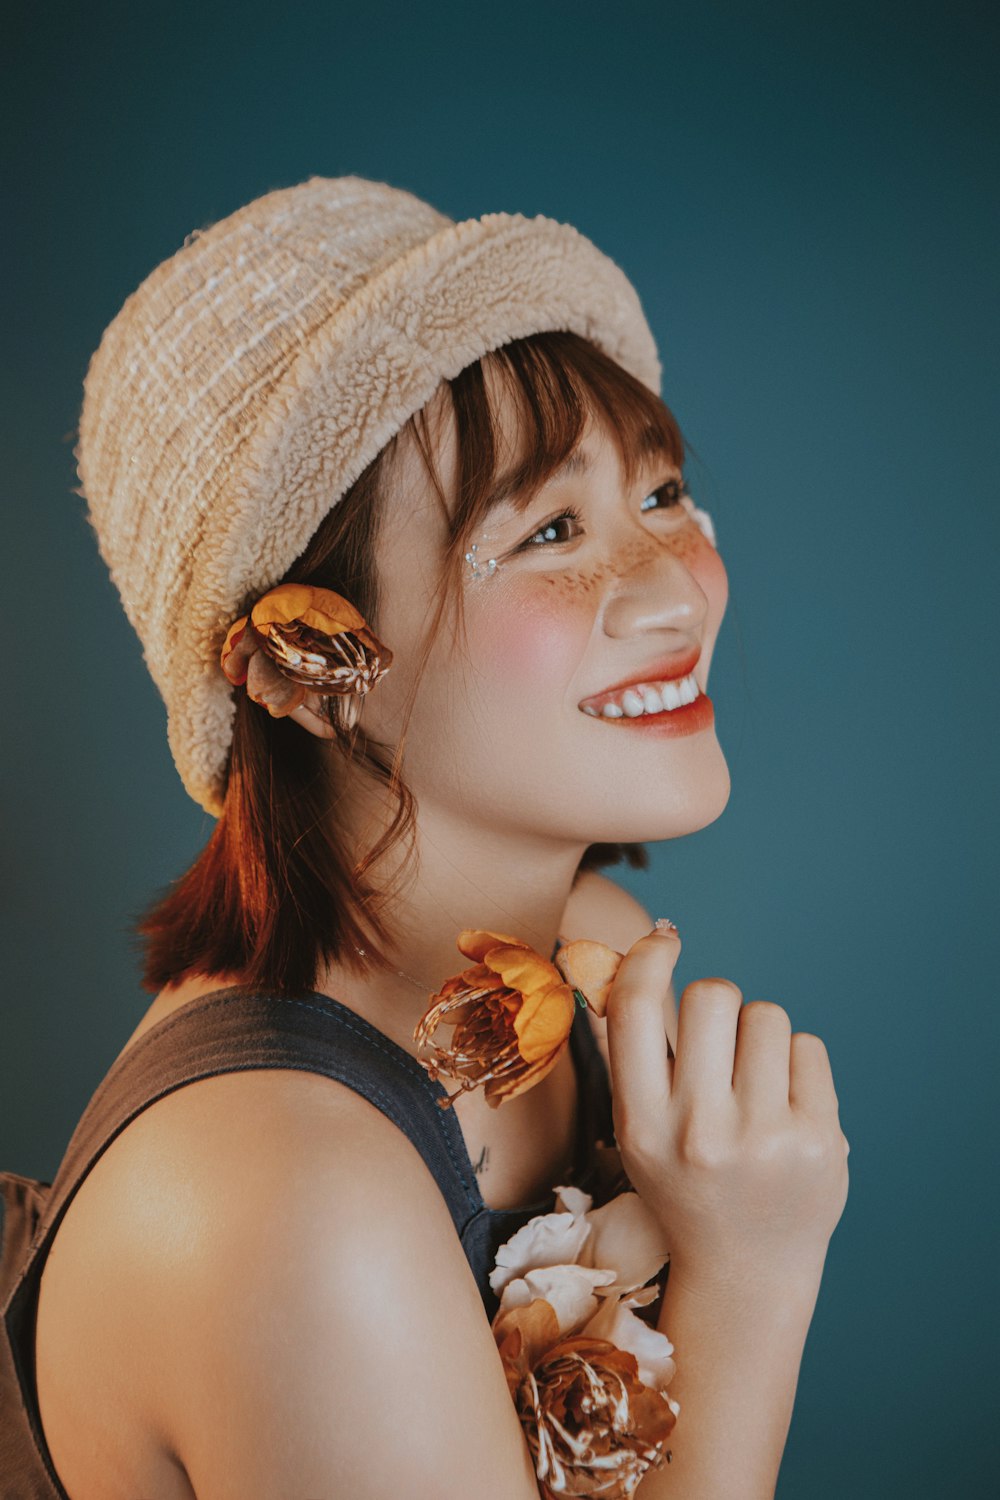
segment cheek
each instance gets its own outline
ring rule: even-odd
[[[709,626],[717,631],[728,601],[728,575],[721,557],[715,547],[704,538],[699,538],[692,546],[690,556],[686,561],[691,573],[705,594],[709,605]]]
[[[702,536],[692,543],[686,562],[691,575],[705,596],[707,607],[702,636],[702,685],[707,689],[716,644],[727,605],[729,592],[728,575],[721,557],[715,547]]]
[[[477,603],[474,621],[467,613],[470,643],[480,691],[506,708],[513,699],[523,704],[527,698],[560,703],[589,646],[603,592],[618,574],[611,565],[593,571],[520,579],[512,586],[499,577],[484,581],[483,587],[494,591],[491,597],[482,597]],[[721,557],[709,541],[693,528],[667,543],[703,591],[709,606],[705,632],[710,644],[714,642],[728,600],[728,578]]]
[[[704,593],[708,607],[705,629],[706,638],[713,642],[720,626],[728,600],[728,576],[722,559],[716,547],[692,524],[665,543],[674,557],[681,562]]]
[[[481,664],[483,686],[530,696],[540,696],[561,701],[566,687],[585,652],[592,628],[592,608],[588,607],[587,596],[558,587],[557,581],[538,578],[528,587],[506,590],[484,606],[477,617],[474,641],[474,659]]]

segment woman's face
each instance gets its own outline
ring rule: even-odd
[[[615,448],[599,425],[590,425],[578,449],[590,467],[550,480],[523,514],[508,504],[492,512],[473,539],[480,576],[466,562],[462,584],[466,635],[447,617],[417,689],[404,752],[403,773],[418,798],[421,820],[445,817],[468,829],[577,844],[654,841],[694,831],[720,816],[731,786],[708,701],[651,717],[604,717],[602,693],[623,683],[693,676],[702,694],[729,593],[722,559],[685,509],[657,488],[680,473],[664,459],[653,460],[631,490],[625,489]],[[434,602],[448,530],[429,478],[408,433],[401,440],[376,556],[383,593],[377,633],[394,654],[393,666],[363,704],[362,723],[369,736],[396,744]],[[457,470],[454,425],[445,403],[436,403],[438,466],[446,496],[452,501]],[[513,410],[492,386],[508,425]],[[554,519],[569,506],[581,519]],[[505,471],[517,456],[512,450],[500,458]]]

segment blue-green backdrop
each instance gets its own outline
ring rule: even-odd
[[[3,911],[0,1166],[50,1177],[82,1108],[145,1006],[127,933],[129,915],[190,862],[212,825],[185,795],[169,758],[161,704],[84,520],[70,452],[87,358],[127,294],[195,228],[310,174],[371,176],[414,191],[457,219],[499,209],[573,222],[622,265],[636,284],[666,360],[665,394],[696,451],[696,494],[714,515],[733,593],[712,673],[718,728],[734,776],[731,803],[718,823],[682,841],[651,846],[652,870],[619,876],[652,910],[675,917],[686,940],[678,980],[723,973],[827,1040],[852,1153],[850,1197],[827,1260],[778,1490],[780,1500],[996,1495],[996,1129],[997,561],[996,8],[967,0],[620,3],[277,4],[8,5],[2,42],[3,297]]]

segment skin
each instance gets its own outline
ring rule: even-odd
[[[442,503],[410,432],[399,435],[375,557],[382,588],[382,614],[368,623],[393,653],[392,667],[361,703],[361,727],[389,747],[398,743],[412,698],[402,769],[418,801],[417,871],[385,912],[399,939],[387,970],[364,975],[335,963],[317,976],[316,989],[348,1005],[416,1058],[413,1032],[431,994],[466,964],[454,941],[464,927],[518,934],[547,956],[560,938],[593,937],[623,951],[651,926],[647,912],[614,882],[593,872],[572,885],[582,853],[593,842],[662,840],[688,834],[714,821],[727,805],[731,779],[714,727],[670,739],[633,731],[583,714],[580,701],[667,658],[700,652],[694,674],[703,692],[729,594],[722,558],[682,505],[642,509],[643,500],[680,470],[660,457],[626,491],[615,446],[600,422],[591,421],[577,450],[592,461],[591,470],[549,483],[521,515],[509,504],[490,513],[475,539],[479,560],[497,559],[495,571],[463,569],[464,636],[454,607],[417,679],[435,607],[448,531]],[[459,1095],[454,1106],[487,1204],[507,1208],[541,1195],[572,1155],[575,1086],[568,1048],[550,1075],[500,1110],[490,1110],[480,1090]],[[340,763],[335,768],[337,815],[359,849],[368,847],[390,818],[391,806],[364,776]],[[445,504],[451,505],[458,476],[455,426],[442,388],[426,408]],[[201,993],[238,982],[238,975],[198,976],[160,993],[125,1046]],[[516,412],[489,368],[485,375],[500,421],[500,472],[520,458]],[[291,716],[305,732],[331,738],[318,698],[309,697]],[[666,1034],[677,1045],[677,1005],[671,986],[662,999]],[[540,530],[568,504],[580,511],[581,523],[561,522],[549,541]],[[391,888],[400,855],[395,851],[376,872],[379,885]],[[590,1017],[607,1062],[607,1022]]]
[[[479,557],[499,560],[492,577],[463,576],[465,636],[451,617],[416,681],[448,532],[440,503],[415,445],[401,438],[376,552],[384,608],[372,627],[394,653],[392,668],[362,704],[362,725],[380,742],[396,745],[414,692],[402,769],[419,803],[416,872],[384,914],[401,937],[389,960],[408,977],[329,966],[315,987],[349,1005],[408,1052],[428,995],[466,964],[454,941],[462,927],[517,933],[547,956],[557,938],[594,937],[625,951],[650,926],[648,914],[615,884],[594,873],[571,888],[582,853],[593,842],[658,841],[692,832],[716,820],[727,804],[731,779],[714,727],[672,739],[632,732],[583,714],[579,702],[669,656],[700,652],[694,675],[704,691],[729,592],[722,560],[684,509],[643,511],[641,501],[679,471],[660,460],[626,491],[614,446],[599,424],[590,425],[581,444],[593,467],[542,490],[526,513],[494,511],[477,540]],[[222,1075],[176,1091],[142,1114],[106,1151],[73,1201],[44,1274],[38,1327],[39,1388],[45,1426],[60,1471],[77,1493],[189,1500],[193,1492],[176,1452],[196,1442],[205,1395],[174,1372],[213,1368],[218,1332],[177,1354],[177,1329],[197,1330],[197,1319],[181,1314],[230,1219],[218,1201],[219,1183],[241,1183],[249,1161],[264,1182],[272,1169],[283,1193],[291,1160],[301,1164],[301,1183],[319,1182],[317,1203],[303,1205],[312,1234],[317,1213],[354,1190],[358,1158],[383,1163],[402,1151],[393,1194],[417,1193],[420,1179],[394,1126],[351,1091],[316,1076],[267,1071]],[[568,1049],[538,1086],[493,1112],[478,1093],[462,1095],[454,1105],[484,1197],[498,1208],[542,1197],[571,1158],[576,1084]],[[468,1328],[479,1328],[478,1298],[464,1280],[465,1262],[433,1193],[405,1211],[414,1263],[439,1266],[457,1297],[468,1297]],[[337,810],[360,849],[369,845],[389,815],[378,788],[337,767]],[[236,981],[211,974],[161,993],[127,1044],[198,994]],[[187,1179],[148,1205],[150,1225],[136,1222],[136,1185],[158,1170],[166,1183],[179,1160],[196,1176],[211,1141],[203,1185]],[[455,493],[456,436],[444,401],[429,407],[444,495]],[[236,1249],[222,1254],[228,1288],[241,1310],[259,1301]],[[561,524],[558,541],[516,549],[569,503],[580,509],[582,525]],[[497,1433],[497,1452],[513,1452],[518,1435],[502,1389],[486,1393],[510,1429]],[[102,1325],[109,1300],[80,1294],[104,1283],[115,1286],[122,1327]],[[328,1146],[346,1138],[355,1143],[345,1179],[328,1182],[340,1159]],[[118,1426],[81,1446],[96,1411],[115,1412]],[[293,716],[304,732],[329,737],[309,700]],[[105,1225],[121,1222],[121,1264],[107,1265]],[[300,1405],[317,1384],[306,1374],[300,1391],[290,1373],[284,1382]],[[677,1021],[671,990],[665,1030],[676,1047]],[[499,390],[493,388],[507,434],[516,428]],[[380,884],[391,885],[396,854],[376,874]],[[256,1369],[255,1358],[236,1354],[234,1369]],[[483,1349],[478,1368],[500,1379]],[[241,1245],[242,1219],[235,1203],[231,1218]],[[99,1336],[107,1356],[95,1365],[92,1352]],[[268,1287],[279,1270],[264,1263]]]
[[[662,657],[700,651],[694,674],[703,692],[729,594],[722,558],[683,508],[641,510],[652,489],[680,472],[661,458],[627,492],[615,449],[603,427],[592,421],[579,446],[594,462],[591,470],[544,487],[524,515],[509,506],[492,513],[477,540],[479,559],[497,558],[492,577],[463,576],[465,639],[446,623],[418,684],[406,742],[404,772],[418,800],[419,873],[389,912],[404,936],[392,958],[414,981],[379,972],[366,979],[332,965],[318,987],[333,995],[351,994],[351,1003],[408,1049],[428,992],[464,965],[454,938],[463,926],[517,933],[547,956],[560,932],[579,858],[591,842],[664,840],[692,832],[716,820],[728,802],[731,778],[714,727],[671,739],[633,732],[583,714],[579,701],[641,671]],[[438,499],[414,444],[401,441],[376,554],[385,602],[375,632],[395,652],[392,668],[363,703],[361,723],[369,734],[392,745],[398,741],[432,607],[447,530]],[[443,400],[430,406],[445,497],[455,493],[455,428]],[[386,812],[360,781],[342,801],[360,837]],[[555,542],[538,538],[539,529],[569,503],[579,509],[583,524],[560,523]],[[326,732],[306,704],[295,715],[308,732]],[[515,427],[507,399],[494,384],[505,434]],[[517,450],[510,445],[502,467],[513,464]]]
[[[582,714],[579,701],[671,654],[697,648],[696,680],[704,691],[728,595],[723,562],[689,515],[644,510],[641,499],[675,472],[661,465],[627,491],[608,435],[594,424],[582,442],[593,468],[540,494],[525,515],[494,513],[477,541],[477,557],[499,559],[491,577],[465,577],[466,638],[436,647],[419,689],[404,766],[420,803],[420,872],[396,912],[406,931],[399,967],[436,983],[456,971],[453,944],[457,926],[482,926],[527,936],[546,954],[562,926],[576,864],[589,842],[676,838],[718,818],[729,797],[729,774],[714,727],[674,739],[623,731]],[[673,1267],[657,1326],[686,1354],[671,1386],[684,1414],[673,1466],[648,1475],[639,1491],[648,1498],[771,1500],[789,1427],[796,1382],[829,1241],[847,1197],[846,1150],[828,1056],[820,1038],[795,1032],[779,1005],[745,999],[732,981],[707,978],[685,986],[678,1023],[666,1019],[677,1062],[667,1056],[663,1010],[679,951],[679,938],[633,932],[608,1005],[607,1037],[618,1143],[630,1180],[670,1234]],[[445,528],[419,465],[405,449],[377,559],[388,588],[378,632],[398,654],[391,674],[364,707],[366,726],[382,739],[396,739],[433,590]],[[547,1080],[488,1121],[461,1118],[465,1132],[504,1154],[529,1139],[536,1153],[544,1139],[518,1107],[545,1109]],[[379,977],[353,994],[381,1029],[396,1028],[402,1046],[425,1001],[408,981]],[[559,545],[516,548],[569,503],[583,515]],[[454,479],[454,437],[444,413],[438,433],[446,494]],[[502,1396],[484,1423],[504,1455],[507,1407]],[[608,938],[596,903],[589,929],[561,935]],[[456,1337],[456,1350],[471,1348],[474,1319]],[[352,979],[331,970],[331,994]],[[448,1395],[436,1388],[435,1423]],[[498,1136],[503,1123],[517,1130],[512,1141]],[[371,811],[358,788],[357,811]],[[535,1493],[531,1475],[518,1493]]]

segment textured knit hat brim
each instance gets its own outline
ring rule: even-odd
[[[228,626],[247,604],[282,578],[329,511],[392,437],[451,378],[492,349],[529,334],[564,329],[589,339],[658,394],[660,362],[636,292],[621,269],[574,228],[545,217],[498,213],[456,223],[401,190],[355,178],[317,179],[270,194],[199,234],[149,276],[108,328],[88,370],[76,458],[98,541],[168,711],[168,740],[189,795],[215,817],[222,813],[235,707],[234,691],[218,662]],[[292,212],[321,223],[324,203],[336,188],[338,213],[346,195],[377,208],[384,262],[352,276],[334,235],[307,259],[274,229]],[[232,320],[212,330],[210,258],[219,284],[238,273],[247,250],[268,268],[263,287],[235,282],[243,333],[234,343]],[[308,296],[297,296],[296,279],[308,279]]]

